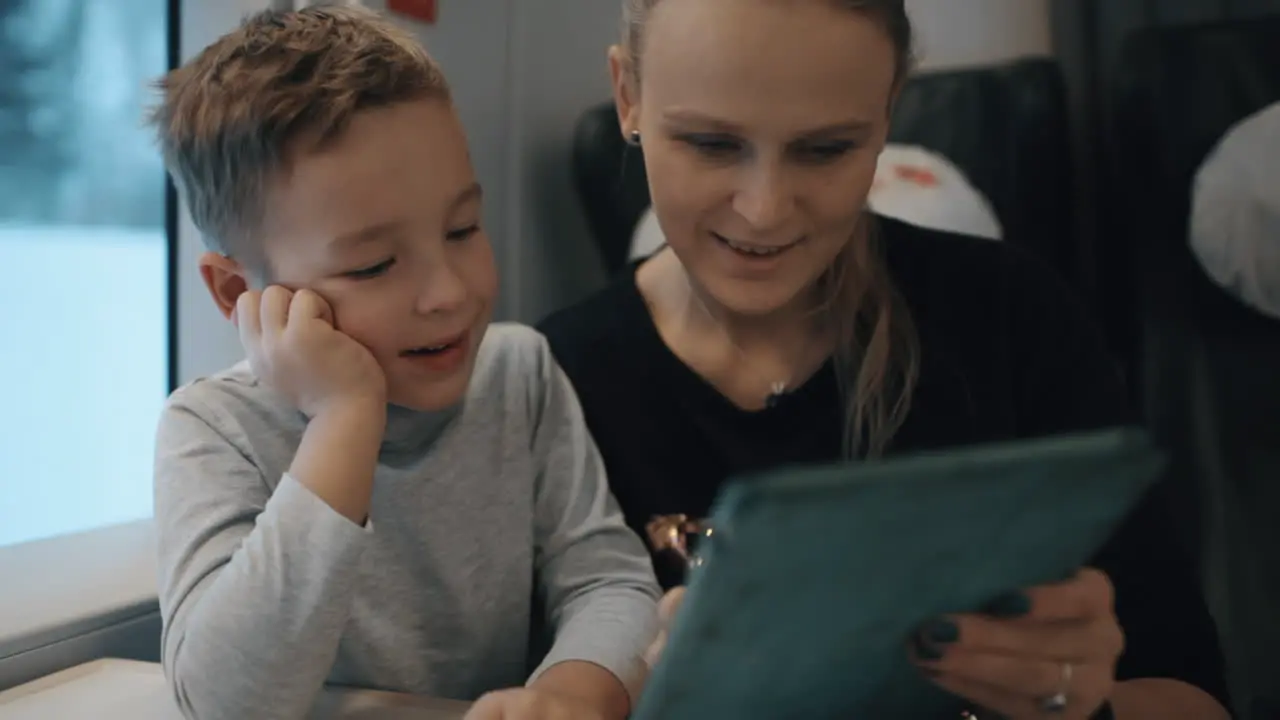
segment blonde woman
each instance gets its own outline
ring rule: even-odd
[[[1054,276],[1004,243],[961,237],[877,217],[864,209],[896,95],[911,65],[911,26],[902,0],[627,0],[622,40],[608,54],[619,117],[625,138],[642,148],[655,214],[668,246],[639,262],[622,282],[550,318],[541,326],[578,393],[628,523],[641,534],[655,516],[703,517],[728,476],[787,463],[829,461],[1042,435],[1116,424],[1126,420],[1119,378],[1081,308]],[[1008,597],[998,613],[940,618],[922,627],[912,655],[924,673],[967,704],[1009,718],[1221,719],[1228,716],[1214,627],[1153,498],[1075,580]],[[679,574],[663,572],[667,588],[679,583]]]

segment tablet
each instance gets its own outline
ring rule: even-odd
[[[928,682],[907,658],[907,641],[922,623],[941,614],[977,611],[1005,592],[1069,578],[1093,557],[1159,476],[1165,461],[1142,430],[1119,428],[1097,432],[923,454],[888,460],[782,470],[730,483],[718,500],[698,552],[703,564],[692,572],[687,593],[663,653],[638,704],[635,720],[822,718],[956,718],[963,705]]]

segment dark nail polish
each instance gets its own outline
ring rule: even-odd
[[[921,635],[917,635],[913,640],[913,648],[918,658],[924,661],[934,661],[942,659],[944,653],[932,643]]]
[[[1030,598],[1024,593],[1018,591],[1000,596],[987,605],[984,609],[985,614],[999,618],[1012,618],[1024,616],[1030,612],[1031,608]]]
[[[923,632],[923,636],[928,642],[936,644],[945,644],[954,642],[959,639],[959,629],[953,622],[943,619],[937,619],[926,624]]]

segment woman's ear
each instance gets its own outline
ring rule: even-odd
[[[615,106],[624,139],[629,139],[634,131],[638,131],[639,107],[639,90],[631,60],[625,49],[618,45],[614,45],[609,48],[608,59]]]
[[[240,295],[249,289],[248,273],[242,264],[228,256],[213,252],[206,252],[199,259],[200,274],[217,308],[225,318],[230,319]]]

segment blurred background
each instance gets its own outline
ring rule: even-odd
[[[150,437],[169,382],[169,239],[166,234],[166,186],[160,157],[142,121],[142,108],[150,101],[147,83],[167,67],[169,19],[165,0],[3,0],[0,4],[0,264],[6,279],[0,286],[0,393],[5,411],[0,414],[0,545],[147,516],[150,506]]]

